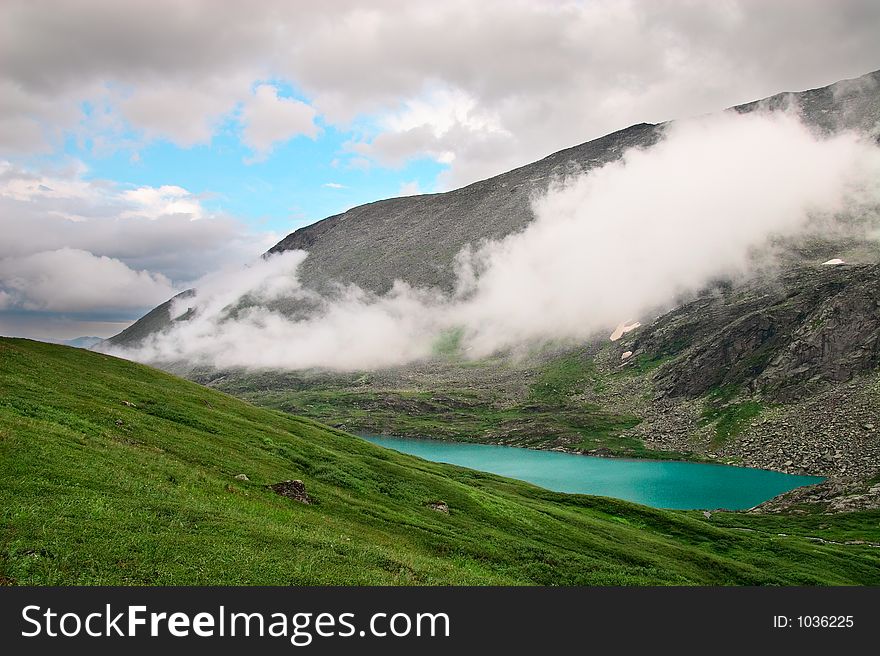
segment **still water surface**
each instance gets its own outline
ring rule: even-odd
[[[364,439],[378,445],[433,461],[453,464],[526,481],[554,491],[609,496],[660,508],[677,509],[747,509],[786,491],[822,481],[821,477],[791,475],[767,470],[710,464],[594,457],[512,447],[417,439],[364,435]]]

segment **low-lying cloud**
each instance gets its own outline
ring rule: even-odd
[[[476,358],[546,340],[582,340],[673,303],[683,294],[694,293],[714,279],[747,276],[766,264],[775,240],[831,229],[862,230],[874,225],[880,196],[880,148],[852,132],[820,138],[791,114],[726,114],[671,124],[663,140],[649,150],[630,150],[619,161],[555,184],[534,203],[535,221],[520,233],[465,249],[457,256],[458,288],[452,296],[398,282],[388,294],[378,296],[353,286],[341,286],[331,299],[301,286],[296,274],[307,253],[289,252],[260,261],[243,270],[216,273],[199,282],[197,296],[179,302],[173,312],[189,316],[125,356],[147,361],[186,361],[218,367],[363,369],[392,366],[432,356],[441,340],[454,336],[463,353]],[[311,309],[299,318],[283,311],[284,306]]]

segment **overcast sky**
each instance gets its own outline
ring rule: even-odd
[[[632,124],[698,115],[779,92],[817,87],[880,68],[880,4],[874,0],[659,0],[558,2],[509,0],[293,3],[286,1],[151,0],[3,1],[0,5],[0,334],[60,339],[89,334],[108,336],[207,272],[255,257],[291,230],[357,204],[391,196],[455,188]]]

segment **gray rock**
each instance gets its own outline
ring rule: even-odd
[[[305,485],[302,480],[288,480],[267,486],[277,494],[300,502],[306,504],[312,504],[312,500],[306,491]]]
[[[652,357],[681,356],[657,373],[658,387],[664,395],[696,397],[723,386],[738,386],[761,392],[777,401],[789,401],[811,394],[831,382],[845,382],[861,373],[875,369],[880,363],[880,264],[866,264],[825,269],[801,264],[792,267],[773,280],[759,278],[743,287],[734,287],[690,302],[663,316],[639,333],[636,345]]]
[[[441,501],[437,501],[435,502],[430,502],[426,505],[433,510],[446,514],[449,514],[449,507],[445,502]]]

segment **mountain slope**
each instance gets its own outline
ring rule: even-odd
[[[655,125],[639,124],[586,143],[555,153],[544,159],[483,181],[446,193],[390,199],[364,205],[297,230],[270,249],[270,253],[296,249],[308,250],[309,255],[300,270],[305,285],[319,288],[331,281],[353,282],[366,289],[381,293],[389,289],[396,278],[417,286],[438,287],[450,292],[454,284],[453,259],[466,244],[475,244],[484,239],[498,239],[523,229],[533,218],[530,202],[533,195],[544,191],[553,179],[597,167],[618,159],[627,149],[649,147],[661,137],[661,129]]]
[[[533,218],[530,201],[534,195],[545,191],[551,180],[586,171],[618,159],[629,148],[648,148],[662,137],[663,125],[639,124],[565,150],[506,173],[449,192],[389,199],[360,206],[294,231],[270,249],[269,253],[298,249],[308,250],[309,256],[298,271],[305,286],[322,291],[332,282],[351,283],[381,294],[389,289],[397,278],[416,286],[451,290],[454,283],[454,257],[464,246],[486,239],[497,239],[523,229]],[[818,89],[794,93],[783,93],[731,109],[740,113],[791,108],[800,112],[805,122],[820,131],[831,132],[847,128],[868,132],[880,125],[880,70],[853,80],[846,80]],[[170,322],[167,304],[160,306],[125,331],[107,340],[115,346],[133,345]]]
[[[880,584],[880,553],[873,547],[843,541],[880,541],[878,512],[826,516],[753,516],[731,513],[665,512],[607,499],[557,494],[510,480],[396,454],[307,420],[254,406],[153,369],[92,352],[17,339],[0,339],[0,581],[9,584],[506,584]],[[313,503],[309,505],[276,494],[265,486],[290,479],[301,479]],[[449,505],[448,515],[428,507],[439,500]],[[815,537],[842,544],[816,543]]]

